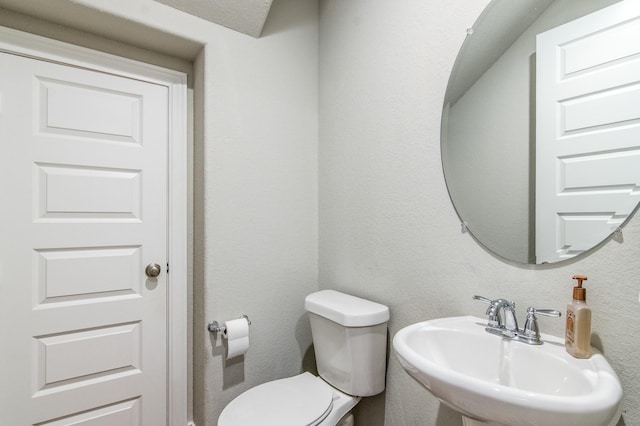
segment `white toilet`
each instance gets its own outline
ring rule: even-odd
[[[296,376],[269,382],[255,387],[238,396],[225,407],[218,420],[218,426],[252,426],[257,425],[272,426],[335,426],[340,422],[346,425],[345,418],[362,397],[375,395],[383,391],[385,387],[387,324],[389,317],[389,307],[332,290],[324,290],[308,295],[305,300],[305,308],[309,313],[319,378],[307,372]]]

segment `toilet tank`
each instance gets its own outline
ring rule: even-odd
[[[380,304],[332,290],[325,290],[309,294],[305,300],[305,308],[309,313],[318,372],[321,377],[333,386],[346,393],[355,396],[370,396],[382,392],[385,387],[387,344],[387,322],[390,316],[388,307]]]

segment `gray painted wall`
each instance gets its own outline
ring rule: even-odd
[[[440,124],[442,104],[450,71],[467,28],[471,27],[486,2],[463,0],[442,1],[320,0],[320,122],[319,169],[320,227],[320,288],[335,288],[387,304],[391,308],[390,336],[411,323],[438,317],[469,314],[482,316],[485,308],[470,299],[474,294],[509,298],[517,302],[521,321],[527,306],[564,310],[572,294],[572,274],[588,274],[588,301],[593,310],[594,344],[602,349],[622,380],[626,396],[624,419],[627,425],[640,424],[640,342],[640,325],[636,319],[640,309],[640,218],[634,218],[624,231],[624,242],[612,241],[585,259],[560,266],[524,267],[505,263],[484,250],[467,234],[463,234],[446,190],[440,159]],[[448,426],[461,424],[460,416],[443,406],[405,373],[392,353],[388,370],[386,394],[363,402],[357,408],[357,425],[429,425]],[[546,317],[539,322],[543,332],[563,336],[565,321]]]

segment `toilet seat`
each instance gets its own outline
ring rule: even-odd
[[[218,426],[244,426],[261,424],[265,425],[294,426],[316,426],[330,414],[333,405],[334,389],[321,379],[307,372],[306,372],[296,376],[269,382],[250,389],[238,396],[225,407],[218,420]]]

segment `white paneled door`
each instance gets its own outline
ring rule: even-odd
[[[621,2],[539,35],[537,42],[536,229],[536,263],[559,261],[577,255],[602,241],[626,220],[640,200],[640,6],[638,2]]]
[[[0,329],[0,425],[166,425],[167,421],[167,195],[168,87],[119,76],[0,52]],[[149,264],[157,264],[162,269],[157,277],[149,277],[144,271]]]

